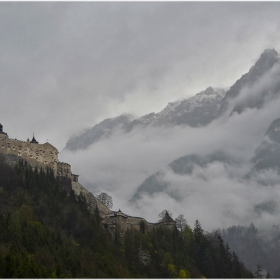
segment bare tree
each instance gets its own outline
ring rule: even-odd
[[[176,226],[180,231],[184,231],[182,230],[188,225],[186,219],[185,220],[184,215],[180,214],[182,215],[180,215],[175,219],[176,225]]]
[[[95,197],[103,204],[110,209],[113,207],[113,203],[112,198],[111,196],[105,193],[101,193]]]
[[[162,222],[163,221],[166,214],[167,213],[171,218],[173,214],[168,210],[164,210],[158,215],[159,218],[159,222]]]

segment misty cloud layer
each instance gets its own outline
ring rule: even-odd
[[[62,158],[69,162],[73,162],[72,169],[81,175],[81,183],[95,194],[105,191],[114,197],[114,209],[120,208],[131,215],[142,215],[149,221],[156,221],[158,213],[167,208],[176,216],[184,214],[191,226],[197,218],[206,229],[223,228],[236,224],[247,225],[251,222],[260,227],[278,223],[280,211],[276,205],[271,211],[264,206],[269,202],[276,203],[280,198],[280,176],[272,170],[258,173],[258,177],[249,181],[244,179],[253,166],[250,160],[259,146],[271,122],[279,116],[280,98],[265,102],[265,107],[258,109],[247,109],[241,114],[236,113],[229,117],[232,104],[224,116],[214,121],[210,125],[201,128],[177,127],[165,129],[161,128],[151,128],[135,130],[128,134],[117,133],[110,138],[92,145],[86,150],[72,152],[64,150],[61,154]],[[196,166],[191,175],[182,175],[176,174],[166,167],[173,161],[183,155],[194,154],[204,156],[220,150],[224,152],[233,159],[233,163],[212,162],[205,167]],[[168,183],[168,190],[164,193],[156,193],[151,196],[144,194],[142,199],[132,205],[127,203],[145,179],[159,170],[165,170],[164,181]],[[167,192],[174,192],[182,199],[178,201],[168,195]],[[262,184],[263,180],[268,183],[265,188]],[[263,80],[269,79],[265,76]]]
[[[279,3],[198,3],[193,2],[161,3],[108,3],[91,2],[77,3],[14,3],[2,2],[0,11],[1,58],[1,86],[0,119],[10,137],[25,140],[34,133],[40,143],[48,140],[61,150],[71,135],[76,134],[108,117],[114,117],[123,113],[132,113],[139,116],[152,111],[159,112],[168,102],[184,97],[189,97],[211,85],[218,87],[226,87],[230,85],[248,69],[263,50],[272,47],[280,49],[279,15],[280,7]]]
[[[0,56],[0,74],[1,88],[0,121],[10,137],[25,140],[34,132],[37,140],[41,143],[48,141],[61,151],[70,137],[81,133],[104,119],[128,113],[138,116],[153,112],[159,112],[168,102],[192,96],[210,86],[222,88],[228,88],[250,68],[265,48],[280,50],[280,4],[276,2],[234,2],[230,3],[214,2],[103,2],[56,3],[52,2],[2,2],[0,6],[0,33],[1,37]],[[274,223],[279,211],[276,205],[274,211],[259,213],[253,209],[270,200],[279,200],[278,185],[278,175],[274,173],[259,173],[260,178],[248,183],[241,178],[251,169],[249,162],[271,122],[279,116],[280,99],[262,100],[262,88],[274,80],[273,75],[278,75],[280,69],[275,69],[254,88],[244,89],[247,97],[239,96],[223,116],[204,128],[181,127],[134,130],[126,135],[118,131],[110,138],[90,146],[87,150],[74,152],[60,152],[59,160],[71,163],[73,172],[80,175],[80,182],[95,194],[105,191],[114,197],[114,210],[119,208],[131,215],[143,216],[149,221],[156,221],[158,213],[167,208],[176,216],[184,213],[191,226],[197,217],[206,229],[244,223],[248,224],[248,220],[261,224],[268,222]],[[236,159],[236,164],[231,165],[214,162],[202,169],[197,167],[190,176],[180,176],[168,171],[165,178],[170,184],[171,190],[180,192],[182,199],[179,203],[165,193],[143,198],[140,205],[131,205],[127,202],[146,178],[158,171],[164,169],[174,160],[184,155],[196,153],[202,156],[221,149]],[[265,103],[265,107],[246,109],[240,115],[236,112],[228,117],[236,104],[251,103],[251,96],[257,96]],[[265,190],[260,182],[272,178]]]

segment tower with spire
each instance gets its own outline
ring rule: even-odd
[[[34,134],[33,132],[33,137],[31,141],[29,142],[32,143],[39,144],[39,142],[35,139]]]
[[[4,136],[8,137],[7,132],[6,134],[3,130],[3,126],[0,122],[0,137],[3,136],[1,137],[6,137]]]

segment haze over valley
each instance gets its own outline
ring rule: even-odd
[[[280,276],[280,268],[268,256],[279,258],[277,251],[271,249],[280,239],[279,219],[280,215],[280,36],[280,4],[276,2],[102,2],[64,2],[12,3],[4,2],[0,4],[1,62],[1,86],[0,121],[10,138],[25,141],[34,134],[39,144],[48,142],[58,149],[60,160],[70,164],[74,174],[78,174],[80,183],[95,196],[103,192],[113,197],[113,210],[120,210],[129,215],[139,216],[156,223],[162,210],[167,209],[176,217],[182,213],[191,227],[197,219],[206,231],[221,229],[225,237],[252,267],[258,260],[244,253],[238,240],[237,235],[253,240],[252,235],[256,236],[256,246],[266,257],[260,257],[263,268]]]
[[[210,87],[192,97],[170,103],[159,113],[152,113],[135,119],[125,115],[104,121],[77,137],[70,139],[60,155],[69,162],[73,162],[81,177],[82,182],[94,193],[105,191],[114,197],[115,207],[127,212],[139,213],[148,219],[157,219],[157,213],[168,204],[170,211],[177,215],[183,213],[191,225],[197,217],[209,230],[220,227],[224,228],[234,224],[245,225],[251,222],[260,227],[278,223],[279,211],[277,204],[279,196],[279,163],[268,153],[272,148],[274,156],[279,146],[277,119],[279,118],[280,93],[279,70],[279,54],[273,49],[264,51],[254,65],[227,91]],[[266,209],[267,204],[276,205]],[[222,109],[227,101],[227,109]],[[269,127],[274,120],[273,129]]]

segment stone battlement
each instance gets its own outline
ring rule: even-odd
[[[151,231],[154,229],[161,227],[165,227],[170,229],[174,229],[176,225],[176,223],[169,215],[167,211],[162,221],[155,223],[151,223],[147,222],[144,218],[139,217],[135,217],[124,214],[120,209],[118,212],[113,212],[103,219],[101,223],[105,228],[107,228],[114,238],[116,231],[122,236],[124,236],[125,232],[128,230],[136,230]]]
[[[0,153],[7,155],[14,155],[21,158],[25,160],[31,164],[38,165],[45,170],[49,168],[53,170],[55,177],[63,177],[71,179],[73,181],[78,181],[78,175],[72,174],[71,169],[71,165],[63,162],[59,162],[58,157],[58,150],[53,146],[47,142],[43,144],[39,144],[36,140],[34,135],[31,141],[23,141],[9,138],[7,133],[3,132],[3,127],[0,123]]]
[[[57,177],[61,185],[66,189],[72,189],[77,195],[82,194],[84,195],[91,211],[94,212],[96,206],[99,210],[100,216],[103,219],[101,223],[105,229],[109,230],[113,237],[117,233],[124,237],[126,230],[137,230],[150,231],[156,228],[163,227],[163,226],[171,229],[175,227],[176,223],[167,213],[162,221],[157,223],[149,223],[143,218],[130,216],[125,214],[120,211],[116,212],[112,211],[104,205],[95,197],[81,185],[78,182],[79,175],[73,174],[71,171],[71,165],[67,163],[58,161],[58,150],[53,146],[47,142],[40,145],[33,135],[32,140],[23,141],[9,138],[7,133],[3,132],[3,127],[0,123],[0,154],[4,154],[10,161],[10,163],[15,163],[21,158],[29,163],[33,168],[38,167],[42,167],[44,171],[48,168],[53,170],[55,177]]]

